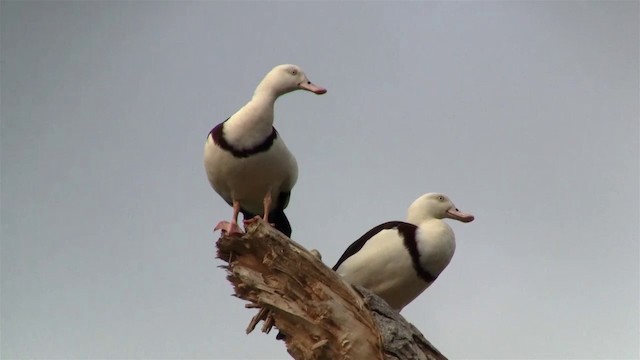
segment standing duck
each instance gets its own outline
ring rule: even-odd
[[[318,94],[326,94],[326,89],[313,84],[298,66],[289,64],[275,66],[258,85],[251,100],[225,121],[215,126],[208,134],[204,149],[204,166],[211,186],[233,209],[231,221],[222,221],[214,228],[230,234],[242,233],[237,221],[239,212],[243,213],[245,221],[258,216],[271,223],[281,232],[290,238],[291,226],[284,212],[288,204],[291,191],[297,179],[298,171],[296,160],[287,148],[280,135],[273,126],[274,118],[274,104],[278,97],[295,90],[305,90]]]

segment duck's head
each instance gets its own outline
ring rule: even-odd
[[[307,77],[300,67],[290,64],[283,64],[275,67],[266,75],[256,90],[256,92],[261,92],[263,91],[273,93],[276,97],[297,90],[306,90],[318,94],[323,94],[327,92],[326,89],[312,83]]]
[[[467,223],[474,220],[474,216],[460,211],[446,195],[438,193],[427,193],[414,201],[408,209],[408,221],[413,224],[418,224],[425,220],[449,218]]]

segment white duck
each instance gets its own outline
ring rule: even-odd
[[[362,286],[369,289],[381,297],[393,308],[400,311],[431,285],[452,259],[455,249],[455,236],[450,226],[442,218],[449,218],[469,223],[474,220],[473,215],[460,212],[446,195],[435,193],[428,193],[416,199],[408,209],[408,222],[392,221],[374,227],[348,247],[333,269],[350,283]]]
[[[265,221],[273,223],[275,227],[287,236],[291,236],[291,228],[288,220],[283,211],[288,204],[290,193],[297,179],[298,170],[296,161],[273,126],[274,116],[274,103],[278,97],[292,91],[302,89],[318,94],[324,94],[327,90],[310,82],[304,72],[296,65],[285,64],[274,67],[258,85],[251,100],[225,121],[214,127],[208,135],[204,149],[204,165],[211,186],[233,209],[232,222],[222,221],[214,229],[231,233],[243,233],[237,223],[238,213],[242,212],[246,221],[258,215],[262,216]]]

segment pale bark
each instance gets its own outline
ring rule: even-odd
[[[228,279],[233,285],[236,296],[248,301],[247,307],[261,309],[248,325],[247,333],[252,331],[259,321],[265,321],[261,330],[268,333],[274,325],[286,336],[285,341],[289,353],[295,360],[328,359],[374,360],[407,359],[419,359],[438,360],[446,358],[426,340],[418,330],[377,296],[363,288],[353,288],[327,266],[316,256],[262,221],[254,221],[246,225],[247,233],[240,236],[223,236],[217,241],[218,257],[227,263]]]

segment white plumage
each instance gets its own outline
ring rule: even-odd
[[[239,212],[243,213],[245,220],[260,214],[266,221],[272,221],[276,228],[290,237],[291,227],[283,211],[288,204],[290,193],[297,179],[298,169],[295,159],[273,126],[274,116],[274,104],[278,97],[294,90],[303,89],[322,95],[326,90],[310,82],[299,66],[287,64],[277,66],[270,71],[257,87],[251,100],[228,119],[214,127],[208,135],[204,150],[204,164],[207,175],[212,187],[234,209],[231,222],[221,221],[215,228],[231,233],[243,232],[236,223]]]
[[[384,223],[373,228],[352,244],[344,253],[333,269],[350,283],[359,285],[369,289],[387,301],[391,307],[399,311],[412,301],[432,284],[449,263],[455,251],[455,236],[450,226],[442,218],[450,218],[465,222],[473,221],[474,216],[459,211],[444,194],[428,193],[415,200],[409,208],[407,222],[395,221]]]

